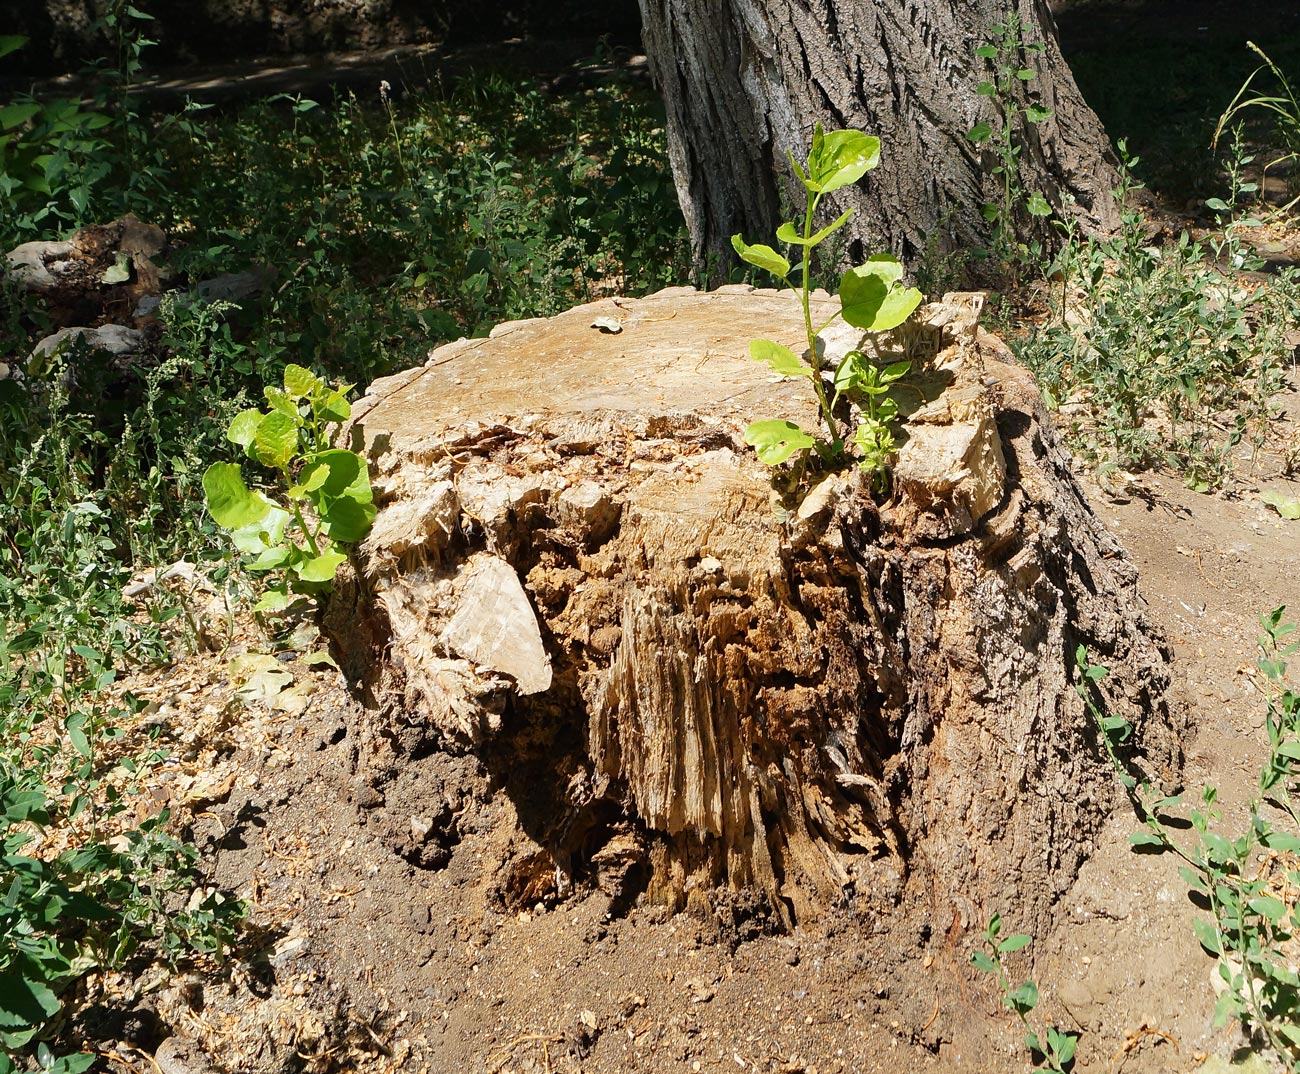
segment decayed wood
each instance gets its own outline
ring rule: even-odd
[[[919,364],[910,380],[928,399],[915,401],[891,502],[878,507],[854,473],[830,476],[791,510],[739,435],[748,419],[775,415],[815,422],[806,384],[776,382],[744,353],[750,337],[797,340],[800,320],[789,297],[737,288],[707,295],[680,288],[646,300],[608,301],[438,349],[424,367],[377,384],[357,408],[350,441],[373,458],[383,509],[360,557],[356,589],[339,597],[329,619],[353,671],[367,678],[388,727],[374,737],[385,764],[415,763],[429,749],[477,752],[515,807],[533,848],[515,863],[503,896],[524,901],[563,893],[574,882],[701,909],[751,895],[778,921],[806,920],[847,901],[867,911],[903,903],[940,929],[1015,902],[1026,925],[1040,924],[1070,882],[1115,798],[1114,783],[1072,682],[1073,651],[1081,642],[1107,667],[1116,711],[1134,720],[1142,761],[1157,779],[1177,772],[1179,723],[1168,707],[1165,654],[1136,597],[1134,573],[1122,550],[1093,516],[1068,470],[1031,379],[977,323],[978,299],[952,296],[902,341]],[[596,317],[616,319],[619,333],[592,329]]]
[[[804,197],[787,168],[787,151],[804,160],[813,126],[862,128],[883,140],[882,166],[856,186],[830,196],[834,213],[857,207],[847,232],[851,257],[889,247],[914,266],[987,243],[980,205],[999,198],[993,160],[965,137],[977,122],[992,118],[990,101],[976,90],[990,74],[973,50],[998,25],[1017,17],[1025,28],[1025,40],[1044,45],[1044,52],[1023,54],[1016,62],[1037,72],[1031,87],[1053,116],[1024,133],[1020,167],[1026,191],[1042,190],[1057,209],[1088,227],[1112,228],[1119,223],[1111,192],[1118,184],[1114,158],[1103,126],[1082,98],[1059,49],[1053,18],[1044,0],[972,0],[957,4],[932,0],[729,0],[704,5],[692,0],[640,0],[644,40],[668,114],[669,152],[676,184],[700,270],[714,270],[731,262],[730,236],[741,231],[751,242],[766,241],[782,220],[782,204],[802,206]],[[1020,213],[1016,224],[1050,246],[1056,237],[1041,221]]]

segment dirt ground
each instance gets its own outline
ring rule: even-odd
[[[152,1053],[161,1025],[200,1044],[231,1071],[390,1070],[445,1072],[642,1071],[1015,1071],[1028,1065],[1018,1028],[968,958],[979,931],[941,920],[912,938],[845,910],[781,936],[735,904],[707,919],[626,903],[617,881],[520,908],[505,868],[522,839],[512,805],[475,758],[435,752],[369,783],[354,778],[368,722],[336,670],[282,654],[278,680],[245,684],[236,646],[132,685],[175,746],[174,762],[159,781],[190,823],[214,883],[249,900],[253,947],[227,972],[193,977],[139,997],[141,1039],[124,1043]],[[1253,667],[1258,614],[1284,602],[1298,608],[1297,527],[1264,506],[1248,477],[1227,497],[1196,495],[1166,476],[1144,474],[1115,499],[1094,490],[1093,506],[1138,563],[1144,599],[1172,645],[1179,698],[1195,714],[1185,779],[1193,797],[1204,782],[1220,786],[1229,824],[1237,818],[1266,747]],[[1194,907],[1170,857],[1136,854],[1125,843],[1137,820],[1122,809],[1059,910],[1057,926],[1014,962],[1014,973],[1037,978],[1048,1018],[1082,1033],[1076,1070],[1130,1072],[1192,1070],[1208,1055],[1229,1055],[1241,1042],[1237,1029],[1212,1027],[1214,963],[1193,939]],[[1276,477],[1275,460],[1261,460],[1262,485],[1296,494],[1298,484]],[[1016,906],[1001,906],[1004,919],[1016,929]],[[324,647],[304,635],[299,652]]]

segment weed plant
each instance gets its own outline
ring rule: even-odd
[[[1280,148],[1280,154],[1264,166],[1262,174],[1266,175],[1269,168],[1288,163],[1293,165],[1289,179],[1293,193],[1297,174],[1294,164],[1300,160],[1300,100],[1283,70],[1255,42],[1247,42],[1247,47],[1264,61],[1247,78],[1228,107],[1220,117],[1211,142],[1212,148],[1217,148],[1220,138],[1227,132],[1233,131],[1240,119],[1248,113],[1261,112],[1272,121],[1275,139]],[[1266,72],[1270,75],[1276,88],[1271,92],[1255,90],[1256,80]],[[1285,209],[1293,208],[1297,201],[1292,201]]]
[[[892,424],[899,412],[890,390],[911,368],[907,361],[884,362],[876,337],[905,323],[923,299],[919,290],[902,286],[903,266],[892,254],[876,254],[842,274],[839,289],[840,309],[819,326],[814,323],[811,305],[813,251],[848,222],[852,208],[814,232],[817,210],[824,195],[855,183],[880,163],[880,139],[855,130],[823,131],[820,125],[815,128],[807,161],[802,165],[790,154],[790,165],[807,192],[803,220],[783,223],[776,232],[777,240],[799,252],[796,282],[791,279],[797,267],[769,245],[748,243],[737,233],[731,243],[742,260],[775,276],[798,296],[803,316],[805,350],[803,359],[783,345],[767,340],[751,340],[749,354],[784,377],[807,378],[813,388],[826,438],[821,439],[789,420],[765,419],[748,425],[744,437],[765,464],[776,467],[795,456],[796,483],[802,480],[811,456],[831,469],[845,464],[847,447],[836,412],[842,397],[855,400],[859,409],[852,442],[860,452],[858,466],[870,476],[874,488],[883,491],[896,448]],[[823,368],[823,344],[819,334],[840,317],[871,341],[873,357],[856,348],[848,351],[832,371]],[[833,372],[829,386],[823,379],[827,371]]]
[[[1042,243],[1027,243],[1020,238],[1026,219],[1051,217],[1053,209],[1041,192],[1026,190],[1021,173],[1021,158],[1030,129],[1052,116],[1051,110],[1035,100],[1021,101],[1038,73],[1024,61],[1043,52],[1043,44],[1025,42],[1019,18],[1014,17],[992,28],[989,38],[975,49],[975,56],[984,63],[989,77],[979,83],[976,92],[990,101],[994,114],[992,122],[980,121],[967,132],[967,139],[990,154],[994,161],[989,171],[998,184],[998,198],[982,206],[982,216],[992,228],[991,248],[986,252],[1009,274],[1013,287],[1017,286],[1021,272],[1041,261]]]
[[[1291,795],[1300,762],[1300,695],[1289,682],[1287,659],[1300,650],[1295,628],[1281,607],[1262,617],[1259,658],[1269,751],[1247,806],[1247,820],[1239,832],[1225,834],[1217,787],[1203,787],[1198,807],[1186,810],[1193,836],[1190,846],[1179,841],[1171,812],[1181,807],[1180,798],[1163,796],[1134,772],[1124,751],[1132,728],[1124,719],[1109,715],[1099,687],[1107,669],[1091,664],[1082,645],[1075,655],[1082,676],[1078,688],[1098,728],[1100,740],[1145,827],[1128,838],[1134,848],[1175,854],[1183,863],[1178,870],[1196,902],[1209,916],[1194,923],[1195,934],[1204,949],[1218,960],[1217,973],[1223,987],[1216,1009],[1217,1025],[1236,1018],[1248,1034],[1259,1034],[1291,1072],[1300,1071],[1300,978],[1294,962],[1294,946],[1300,931],[1300,909],[1295,894],[1300,884],[1300,811]]]
[[[983,948],[971,953],[971,962],[979,970],[993,977],[997,983],[1003,1005],[1017,1016],[1020,1023],[1025,1044],[1040,1067],[1058,1074],[1065,1074],[1074,1059],[1079,1034],[1060,1029],[1044,1021],[1040,1031],[1031,1021],[1030,1016],[1039,1004],[1039,988],[1031,978],[1013,986],[1005,964],[1007,956],[1032,944],[1032,936],[1022,933],[1003,937],[1001,914],[993,913],[983,932]]]
[[[1248,449],[1252,460],[1269,439],[1277,414],[1274,400],[1292,366],[1292,349],[1285,338],[1300,306],[1300,275],[1284,271],[1263,282],[1246,282],[1239,273],[1261,267],[1239,233],[1254,220],[1231,220],[1232,208],[1248,190],[1240,171],[1251,159],[1239,151],[1230,173],[1235,179],[1230,201],[1211,200],[1224,228],[1222,238],[1195,242],[1185,233],[1162,247],[1151,244],[1141,212],[1130,204],[1138,186],[1128,157],[1118,197],[1125,206],[1120,233],[1113,238],[1082,238],[1071,232],[1055,267],[1061,279],[1049,322],[1014,343],[1019,357],[1035,372],[1049,405],[1057,409],[1074,448],[1099,469],[1167,464],[1183,474],[1189,486],[1204,491],[1223,485],[1234,469],[1234,454]]]

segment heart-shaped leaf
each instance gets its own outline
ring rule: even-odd
[[[839,130],[823,134],[819,125],[815,130],[808,162],[808,177],[805,184],[814,192],[827,193],[855,183],[878,165],[880,157],[880,139],[856,130]]]
[[[247,487],[243,480],[239,465],[231,463],[214,463],[205,470],[202,482],[209,512],[218,524],[227,530],[237,530],[263,520],[270,508],[270,504],[263,498],[256,497]]]
[[[797,425],[788,421],[772,419],[752,423],[745,429],[744,438],[746,443],[754,447],[759,459],[767,465],[775,466],[785,461],[795,452],[813,447],[815,443],[814,438]]]
[[[339,498],[328,503],[322,510],[321,515],[323,530],[333,541],[341,543],[351,543],[361,540],[369,530],[376,514],[376,509],[372,503],[362,503],[350,498]]]
[[[1051,216],[1053,211],[1050,204],[1041,192],[1034,192],[1027,197],[1026,205],[1027,211],[1032,215],[1038,217],[1046,217]]]
[[[251,409],[240,412],[231,422],[227,434],[228,440],[246,449],[252,444],[258,426],[265,415],[262,411],[255,409]]]
[[[267,589],[263,596],[253,607],[254,612],[263,613],[272,613],[282,611],[289,607],[294,599],[283,586]]]
[[[335,549],[330,549],[314,557],[309,558],[296,568],[296,573],[303,581],[315,583],[327,583],[333,580],[339,566],[347,560],[347,555]]]
[[[864,264],[846,272],[841,280],[840,297],[843,319],[852,326],[875,332],[887,331],[903,323],[921,303],[923,296],[914,288],[905,289],[893,286],[901,275],[901,266],[896,259],[888,255],[879,255]]]
[[[325,387],[324,382],[309,370],[304,367],[292,363],[286,366],[284,373],[284,388],[286,395],[295,400],[309,398],[321,392]]]
[[[788,348],[767,340],[756,339],[749,343],[750,358],[766,363],[775,371],[784,376],[798,376],[809,377],[813,376],[813,369],[804,363]]]
[[[239,551],[256,556],[264,554],[267,550],[281,545],[290,519],[289,513],[276,505],[260,493],[254,493],[254,498],[265,505],[266,512],[264,516],[248,525],[230,530],[231,540]]]
[[[277,408],[265,416],[258,424],[249,449],[255,459],[268,467],[282,470],[287,468],[298,447],[298,426],[296,420]]]

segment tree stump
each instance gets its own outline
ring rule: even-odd
[[[1072,684],[1077,644],[1112,672],[1104,682],[1112,710],[1133,720],[1136,760],[1158,781],[1177,778],[1181,725],[1168,700],[1167,653],[1137,598],[1134,569],[1076,486],[1032,379],[978,323],[979,295],[948,295],[892,341],[915,361],[892,500],[878,505],[856,473],[830,475],[795,506],[774,493],[773,475],[740,439],[747,421],[772,416],[816,423],[808,385],[779,380],[745,355],[754,336],[793,344],[802,327],[791,295],[733,286],[709,294],[678,287],[641,300],[611,299],[438,348],[424,366],[375,383],[344,435],[372,460],[381,513],[326,615],[349,672],[366,683],[374,720],[362,766],[410,767],[435,752],[474,756],[516,810],[526,846],[506,868],[500,897],[510,906],[563,896],[573,885],[600,885],[618,907],[636,898],[790,926],[843,906],[870,914],[905,906],[936,930],[970,926],[998,907],[1016,905],[1018,923],[1042,928],[1119,795],[1093,726]],[[828,351],[854,342],[827,337]]]

